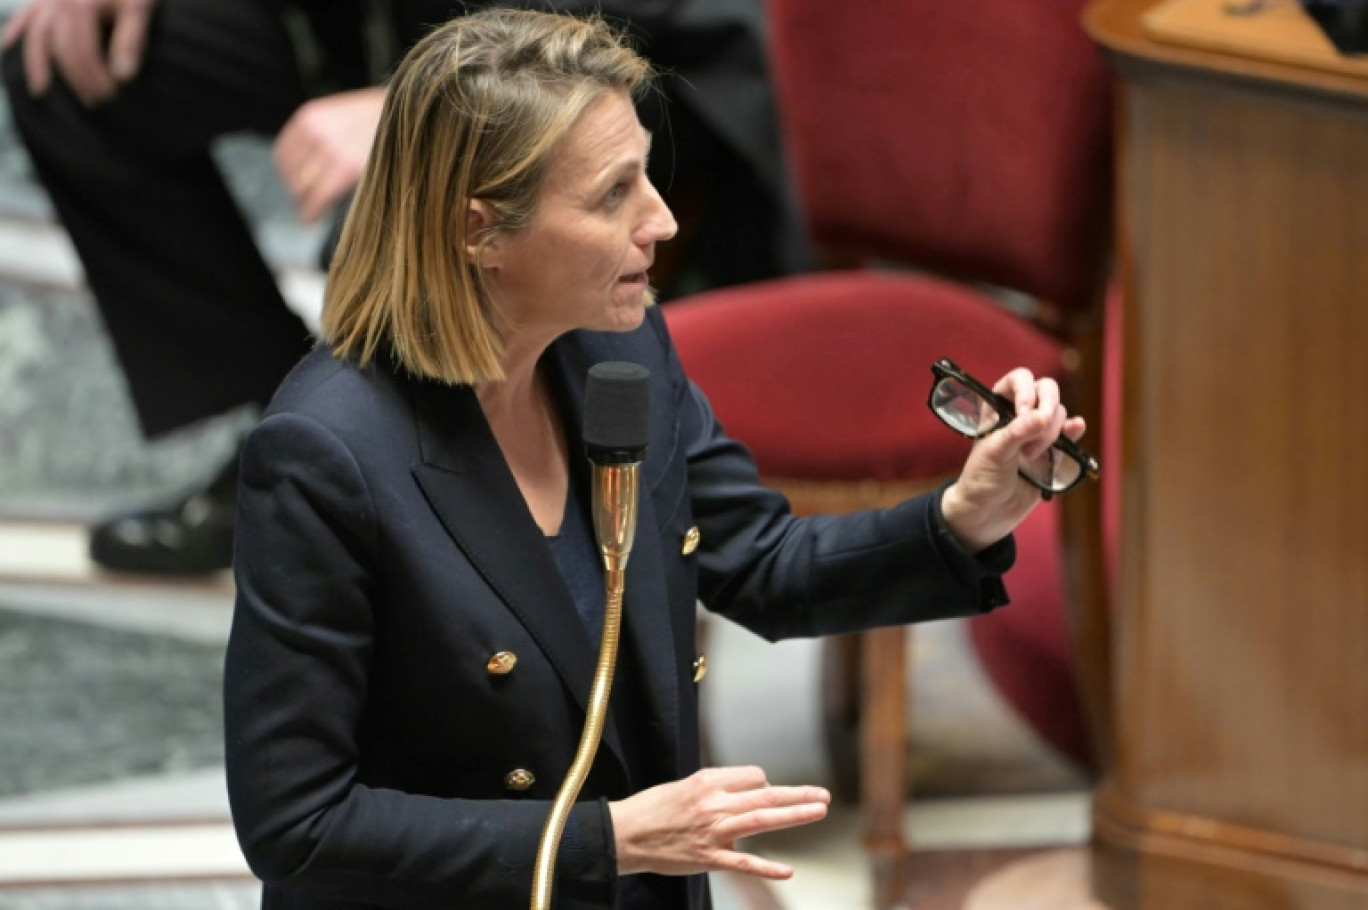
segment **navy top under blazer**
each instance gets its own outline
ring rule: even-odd
[[[359,370],[320,348],[299,363],[247,441],[242,461],[235,566],[238,593],[225,670],[228,787],[238,837],[252,869],[265,881],[264,908],[431,907],[500,910],[527,906],[539,833],[580,738],[597,652],[471,389],[416,379],[381,362]],[[638,531],[627,573],[622,650],[641,681],[648,720],[629,734],[657,761],[660,780],[686,777],[700,765],[698,699],[693,673],[696,601],[771,640],[973,614],[1007,603],[999,575],[1014,558],[1011,538],[974,557],[961,550],[943,523],[936,494],[853,516],[796,519],[781,496],[762,487],[746,448],[726,436],[699,390],[683,374],[659,311],[649,310],[643,327],[631,333],[571,332],[544,355],[573,453],[581,452],[582,395],[589,366],[607,360],[637,361],[651,371],[650,444],[642,475]],[[615,857],[606,801],[628,796],[621,729],[612,720],[562,846],[556,888],[558,908],[608,908],[615,892]],[[703,910],[710,906],[705,876],[651,879],[662,909]],[[492,675],[486,663],[501,650],[518,656],[512,673]],[[527,791],[509,790],[505,776],[520,768],[536,776]],[[685,534],[695,525],[702,534],[697,552],[683,553]],[[588,471],[587,463],[572,456],[572,471]]]

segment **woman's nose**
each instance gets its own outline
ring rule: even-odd
[[[649,191],[647,205],[647,210],[638,234],[638,241],[641,245],[670,240],[677,232],[678,226],[672,213],[655,187],[648,182]]]

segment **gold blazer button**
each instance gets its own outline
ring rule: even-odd
[[[489,674],[497,676],[506,675],[510,673],[516,665],[518,660],[517,656],[511,651],[500,651],[490,657],[486,667]]]
[[[700,654],[693,663],[693,682],[698,683],[703,679],[708,670],[708,662],[705,655]]]
[[[682,547],[682,553],[687,556],[693,554],[697,549],[701,540],[701,533],[696,525],[689,528],[684,537]]]
[[[533,773],[525,769],[515,769],[505,776],[504,782],[507,789],[516,792],[524,792],[530,789],[534,784],[536,779]]]

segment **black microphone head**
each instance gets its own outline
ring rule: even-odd
[[[627,464],[644,460],[649,433],[649,372],[645,367],[629,362],[605,362],[594,365],[589,371],[585,397],[583,435],[590,460],[597,464]]]

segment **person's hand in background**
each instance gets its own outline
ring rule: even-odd
[[[22,37],[24,70],[29,92],[36,96],[44,94],[51,86],[54,67],[76,96],[86,105],[92,107],[113,97],[120,85],[132,79],[141,67],[154,0],[31,0],[11,18],[3,34],[3,45],[8,48]],[[103,42],[107,28],[110,36],[107,48]]]
[[[376,87],[333,94],[306,103],[297,110],[280,131],[274,146],[274,161],[277,172],[294,199],[300,218],[311,223],[354,188],[358,182],[373,143],[384,100],[384,88]]]

